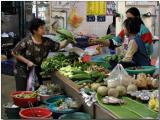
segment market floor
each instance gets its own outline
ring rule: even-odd
[[[15,81],[14,76],[10,76],[2,74],[1,77],[1,109],[2,107],[1,115],[2,119],[5,119],[6,118],[3,106],[5,103],[12,102],[12,98],[10,96],[11,92],[15,91]]]

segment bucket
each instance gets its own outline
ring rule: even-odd
[[[6,114],[8,119],[18,119],[21,117],[19,115],[20,107],[16,106],[11,103],[10,103],[3,105],[3,106],[5,110],[5,114]]]

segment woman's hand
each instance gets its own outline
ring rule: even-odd
[[[29,61],[28,60],[27,66],[30,67],[36,66],[35,65],[33,62]]]
[[[17,60],[22,62],[26,64],[27,64],[28,68],[29,67],[38,66],[36,65],[32,62],[21,55],[18,55],[13,52],[12,53],[12,54]]]
[[[67,40],[63,40],[65,41],[60,42],[60,49],[65,48],[70,42]]]
[[[110,44],[109,40],[103,41],[105,40],[93,39],[95,40],[91,39],[93,40],[89,40],[90,45],[99,45],[103,47],[107,46],[111,45]]]

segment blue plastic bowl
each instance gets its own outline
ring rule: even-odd
[[[59,117],[60,120],[66,119],[71,120],[69,119],[80,120],[91,120],[91,116],[88,114],[81,112],[74,112],[76,113],[66,114],[65,114]]]
[[[55,96],[44,101],[44,103],[48,105],[48,107],[52,112],[57,113],[63,113],[61,114],[71,113],[77,111],[77,109],[67,109],[61,110],[57,110],[57,107],[55,103],[57,101],[60,99],[65,99],[69,97],[62,95],[58,95],[60,96]]]
[[[61,110],[57,110],[57,106],[54,104],[50,104],[48,107],[53,113],[64,114],[72,113],[77,111],[77,109],[67,109]]]
[[[44,103],[48,105],[52,104],[58,100],[60,99],[64,99],[68,97],[63,95],[57,95],[59,96],[55,96],[50,98],[46,100],[44,100]]]

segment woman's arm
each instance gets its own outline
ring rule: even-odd
[[[34,63],[22,56],[24,55],[21,54],[25,53],[25,52],[27,48],[26,41],[27,43],[28,39],[24,39],[19,42],[18,43],[12,51],[12,54],[18,61],[23,62],[23,63],[28,65],[28,67],[32,67],[34,64]]]
[[[28,67],[30,67],[34,66],[34,63],[27,59],[21,55],[16,55],[13,51],[12,54],[17,60],[22,62],[26,64],[27,64]]]
[[[137,43],[133,40],[132,39],[129,43],[127,52],[125,56],[122,61],[127,62],[133,61],[132,60],[133,56],[136,52],[138,49]]]
[[[120,46],[122,44],[124,36],[124,31],[122,30],[119,34],[118,36],[114,37],[112,38],[114,39],[104,41],[100,40],[93,40],[92,43],[97,44],[101,44],[103,46],[110,47],[111,49],[115,49],[115,48]]]
[[[65,41],[60,42],[60,49],[64,48],[69,44],[68,40],[63,40]]]

